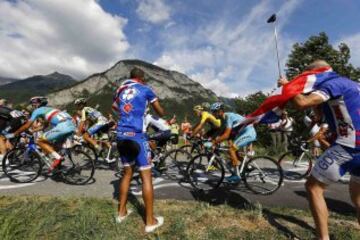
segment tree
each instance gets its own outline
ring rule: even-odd
[[[333,68],[336,72],[353,80],[360,81],[360,68],[356,68],[349,62],[350,58],[350,49],[345,43],[341,43],[336,50],[329,42],[329,37],[323,32],[316,36],[311,36],[308,40],[303,43],[298,43],[294,44],[291,52],[288,57],[288,60],[286,64],[287,68],[285,69],[288,80],[299,74],[305,70],[306,66],[315,60],[321,59],[327,61]]]

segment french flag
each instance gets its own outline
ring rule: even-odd
[[[246,125],[254,123],[273,123],[278,121],[287,102],[291,100],[294,97],[299,94],[306,94],[316,90],[318,86],[319,86],[326,81],[339,77],[330,67],[322,67],[307,71],[306,71],[299,75],[294,78],[288,83],[279,88],[261,104],[259,108],[252,113],[246,116],[246,120],[243,121],[242,124]]]

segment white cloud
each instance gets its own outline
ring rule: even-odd
[[[55,70],[73,75],[80,78],[88,74],[103,70],[125,55],[129,46],[123,29],[127,22],[124,18],[106,13],[95,0],[40,0],[35,1],[25,0],[13,2],[0,1],[0,76],[24,77],[36,74],[45,74]]]
[[[170,7],[163,1],[165,0],[140,0],[139,3],[136,13],[138,14],[139,18],[145,21],[155,24],[159,24],[165,22],[170,19],[170,13],[171,15]]]
[[[162,37],[167,44],[166,49],[162,54],[155,62],[155,64],[175,70],[181,71],[192,76],[207,87],[209,87],[218,94],[226,96],[232,96],[236,94],[242,96],[254,91],[271,89],[275,85],[276,71],[276,60],[274,52],[273,28],[264,22],[275,9],[273,9],[274,1],[270,1],[264,0],[252,8],[250,12],[244,16],[240,22],[232,22],[222,18],[216,19],[205,26],[199,26],[196,30],[176,29],[169,32]],[[280,8],[278,12],[278,31],[280,32],[289,17],[299,5],[303,1],[286,1]],[[284,57],[287,53],[283,50],[288,50],[293,42],[291,40],[280,35],[285,38],[280,38],[280,53],[282,57],[282,64],[285,64]],[[263,72],[264,79],[253,79],[253,73]]]

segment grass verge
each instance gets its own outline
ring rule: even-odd
[[[2,240],[15,239],[147,239],[285,239],[293,238],[304,239],[314,238],[311,215],[307,211],[280,208],[264,209],[259,204],[247,209],[235,209],[227,205],[213,206],[205,203],[185,201],[167,200],[156,200],[155,205],[156,212],[165,217],[165,225],[155,234],[145,234],[143,221],[139,212],[142,211],[138,202],[129,203],[129,208],[137,209],[122,225],[115,224],[114,219],[116,212],[116,202],[109,200],[90,198],[65,198],[38,196],[24,196],[20,197],[0,197],[0,235]],[[336,215],[331,216],[330,227],[336,239],[360,239],[360,231],[354,217]]]

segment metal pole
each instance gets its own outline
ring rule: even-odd
[[[274,28],[275,44],[276,48],[277,62],[278,68],[279,78],[281,77],[281,73],[280,60],[279,56],[278,43],[277,32],[276,28],[276,24],[274,22]]]

